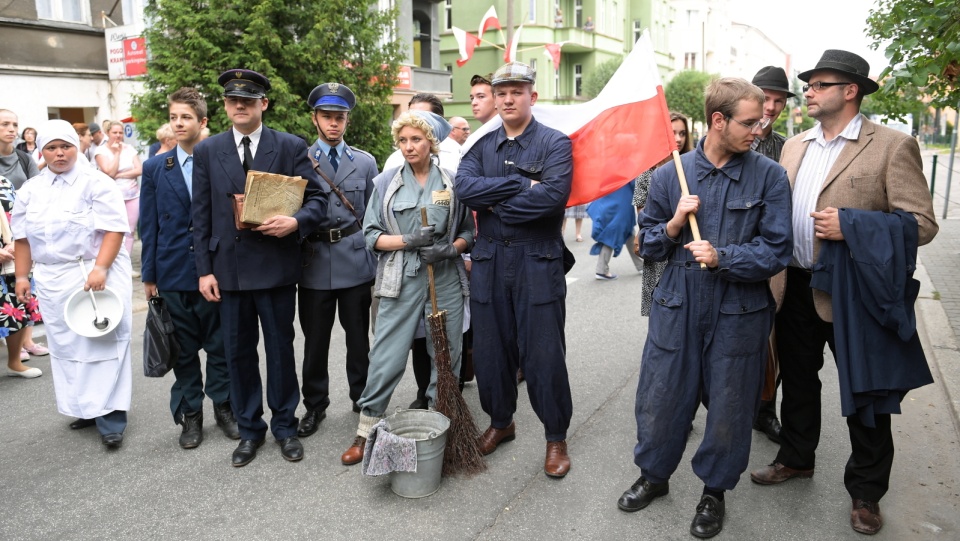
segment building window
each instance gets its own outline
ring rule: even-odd
[[[90,11],[89,0],[36,0],[36,5],[38,18],[45,19],[90,24]]]
[[[445,17],[446,21],[445,26],[446,30],[452,30],[452,0],[445,0]]]
[[[574,64],[574,96],[582,96],[582,64]]]
[[[597,31],[601,33],[606,33],[606,0],[599,0],[597,4],[598,4],[597,25]]]
[[[692,27],[700,22],[699,19],[699,10],[687,10],[687,26]]]
[[[450,74],[449,85],[449,90],[452,95],[453,93],[453,80],[452,76],[453,68],[452,64],[446,64],[445,66],[445,70]]]
[[[575,0],[575,22],[574,26],[578,28],[583,28],[583,11],[582,0]]]
[[[641,20],[637,19],[633,21],[633,43],[635,44],[640,38],[642,34],[642,29]]]
[[[555,97],[559,98],[560,94],[560,74],[559,70],[555,66],[554,77]]]
[[[536,4],[536,0],[529,0],[528,13],[529,20],[528,22],[532,23],[536,23],[536,11],[537,7]]]
[[[694,52],[689,52],[684,54],[684,69],[688,69],[691,70],[696,69],[696,64],[697,60],[696,58],[697,54]]]
[[[735,47],[731,47],[730,51],[731,57],[737,57],[737,50]]]

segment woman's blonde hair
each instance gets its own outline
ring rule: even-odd
[[[392,134],[394,145],[399,148],[399,132],[403,127],[410,126],[421,130],[426,136],[431,143],[430,153],[434,155],[439,155],[439,142],[433,132],[432,128],[424,119],[417,115],[410,112],[404,112],[392,123]]]

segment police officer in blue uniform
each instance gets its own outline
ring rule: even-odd
[[[192,206],[199,291],[209,302],[219,302],[225,351],[230,372],[230,398],[242,438],[231,459],[233,467],[241,467],[253,461],[264,442],[268,426],[263,419],[263,392],[257,349],[262,326],[266,356],[267,401],[271,411],[270,428],[286,461],[301,461],[304,449],[297,436],[298,422],[295,413],[300,400],[293,343],[295,335],[296,291],[302,267],[300,242],[317,229],[328,205],[301,138],[263,126],[262,118],[270,103],[265,93],[272,87],[266,77],[250,70],[236,69],[225,72],[217,79],[224,88],[224,109],[232,124],[231,129],[200,142],[194,149],[194,184]],[[301,177],[307,181],[301,208],[291,216],[276,215],[253,229],[237,229],[233,209],[234,194],[244,193],[246,174],[250,170]]]
[[[455,189],[457,197],[477,213],[479,235],[472,253],[471,304],[476,376],[482,407],[491,417],[491,424],[479,441],[484,455],[493,452],[500,443],[514,439],[516,430],[513,420],[518,396],[516,381],[518,368],[524,371],[531,404],[544,426],[547,443],[544,471],[550,477],[564,477],[571,466],[565,442],[572,412],[572,402],[565,360],[565,286],[561,224],[572,181],[572,151],[570,139],[560,132],[538,123],[532,114],[531,106],[536,102],[535,71],[526,64],[511,61],[493,73],[493,92],[503,126],[481,138],[463,157],[458,170]]]
[[[307,100],[313,111],[311,118],[319,136],[308,152],[321,179],[320,183],[327,200],[328,214],[319,222],[319,229],[309,235],[303,245],[304,266],[298,293],[299,320],[305,339],[302,378],[303,401],[306,411],[299,424],[298,435],[305,438],[316,432],[330,403],[329,390],[328,358],[331,334],[336,313],[346,336],[346,369],[353,409],[358,412],[356,403],[365,388],[368,366],[371,290],[376,272],[376,257],[366,247],[362,230],[365,206],[373,190],[373,178],[379,174],[375,160],[369,153],[349,146],[343,141],[349,122],[349,113],[357,103],[354,94],[345,84],[325,83],[314,88]]]

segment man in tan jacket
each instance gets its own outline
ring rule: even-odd
[[[884,212],[901,210],[912,213],[918,222],[920,246],[930,242],[938,231],[916,141],[904,134],[869,121],[859,113],[862,97],[879,89],[877,83],[867,77],[870,65],[859,56],[845,51],[827,49],[814,69],[800,74],[809,115],[820,122],[817,126],[788,140],[783,149],[780,163],[787,171],[793,191],[794,258],[789,268],[772,280],[771,287],[781,309],[775,320],[783,388],[781,446],[774,463],[750,473],[753,482],[764,485],[777,484],[795,477],[812,477],[821,424],[820,378],[825,343],[835,352],[833,320],[830,295],[810,288],[811,268],[817,260],[822,240],[843,241],[838,215],[839,207]],[[878,503],[888,489],[894,451],[889,415],[876,414],[873,428],[864,425],[856,415],[846,418],[853,450],[845,468],[844,483],[852,499],[851,526],[860,533],[875,534],[883,525]]]

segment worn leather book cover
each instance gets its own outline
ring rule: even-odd
[[[305,188],[308,181],[298,176],[294,177],[251,170],[247,174],[241,216],[241,221],[247,224],[261,225],[265,220],[277,215],[292,216],[302,207]]]

